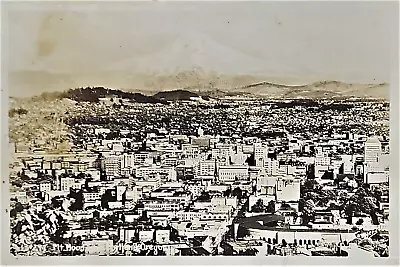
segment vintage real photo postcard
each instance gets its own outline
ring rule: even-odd
[[[337,264],[398,264],[399,191],[398,144],[398,20],[399,6],[397,1],[341,2],[336,1],[186,2],[158,1],[134,2],[33,2],[11,1],[2,3],[2,145],[1,153],[2,187],[2,262],[13,265],[80,264]]]

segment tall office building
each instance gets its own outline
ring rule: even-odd
[[[204,132],[204,130],[200,127],[199,126],[197,133],[199,137],[203,136]]]
[[[380,158],[381,154],[381,142],[375,137],[371,137],[373,138],[368,138],[366,142],[365,141],[364,156],[364,160],[366,164],[370,164],[379,163]]]
[[[318,153],[317,155],[316,153],[315,162],[314,172],[315,178],[317,178],[318,179],[322,177],[327,170],[328,172],[331,163],[331,159],[328,155],[327,153]]]
[[[104,158],[104,169],[106,173],[107,177],[119,177],[121,174],[121,169],[123,162],[124,159],[122,155],[110,155]]]
[[[254,143],[254,157],[256,166],[260,167],[263,166],[265,161],[267,157],[268,151],[268,149],[260,143],[256,143],[255,145]]]
[[[382,165],[380,161],[381,153],[381,142],[375,137],[371,137],[373,138],[368,138],[366,142],[365,141],[364,154],[364,182],[367,182],[367,177],[369,173],[379,173],[383,171],[383,169]]]

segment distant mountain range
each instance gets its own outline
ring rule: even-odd
[[[185,88],[188,93],[182,94],[183,90],[171,91],[165,91],[157,93],[154,97],[162,96],[167,100],[173,100],[178,99],[183,100],[187,100],[196,93],[199,96],[213,98],[222,98],[228,96],[250,96],[262,98],[293,99],[299,98],[310,99],[333,98],[353,98],[351,97],[362,98],[389,99],[389,84],[385,83],[377,84],[352,84],[335,81],[321,81],[315,83],[300,85],[288,85],[269,82],[259,82],[237,87],[227,90],[217,88],[201,87],[202,88],[191,87]],[[145,94],[149,94],[151,92],[141,91]],[[179,97],[185,95],[185,97]]]
[[[56,91],[60,92],[65,88],[73,88],[78,87],[82,84],[88,84],[87,79],[91,79],[96,80],[99,87],[110,88],[119,88],[123,92],[127,92],[142,93],[143,95],[152,96],[160,92],[175,90],[186,90],[201,95],[205,95],[214,98],[224,97],[226,95],[248,94],[262,97],[279,98],[346,98],[350,97],[367,98],[389,99],[389,86],[387,83],[373,84],[353,84],[335,81],[321,81],[307,84],[293,85],[282,83],[271,82],[270,80],[259,77],[248,75],[239,75],[233,76],[208,73],[198,70],[178,72],[176,75],[154,75],[156,76],[146,75],[128,77],[124,75],[116,73],[115,79],[122,82],[116,86],[108,83],[108,79],[96,76],[83,78],[65,75],[37,72],[30,72],[23,74],[12,73],[9,77],[10,88],[20,88],[17,92],[28,92],[24,96],[31,96],[38,95],[43,92],[47,92]],[[12,89],[9,95],[17,97],[21,95],[13,94]],[[129,84],[138,84],[134,88]],[[29,88],[32,90],[25,90],[22,88]]]
[[[327,98],[349,98],[351,97],[366,98],[389,99],[389,86],[387,83],[375,84],[352,84],[335,81],[320,81],[311,84],[299,85],[287,85],[268,82],[261,82],[235,88],[231,92],[244,91],[257,95],[278,98],[291,98],[289,99],[298,98],[306,98],[310,99]]]
[[[267,82],[252,83],[244,86],[240,86],[227,91],[215,88],[209,88],[205,87],[201,88],[192,87],[181,89],[153,92],[146,90],[140,92],[136,92],[98,87],[90,87],[73,89],[63,92],[44,93],[37,97],[43,99],[66,98],[77,101],[83,101],[96,102],[102,97],[112,95],[131,100],[140,103],[166,103],[169,101],[190,100],[194,97],[201,97],[206,100],[223,98],[227,96],[249,96],[263,98],[288,99],[305,99],[338,98],[342,99],[355,97],[362,98],[388,99],[389,87],[387,83],[377,84],[351,84],[335,81],[321,81],[310,84],[302,85],[289,85]]]

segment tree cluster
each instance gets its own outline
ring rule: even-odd
[[[264,205],[263,201],[264,200],[260,199],[252,206],[250,211],[256,213],[262,213],[267,212],[274,213],[275,211],[275,201],[271,200],[272,201],[269,201],[267,205]]]
[[[16,115],[26,115],[28,112],[28,110],[21,108],[17,109],[13,108],[11,110],[10,109],[8,114],[10,118],[12,118]]]

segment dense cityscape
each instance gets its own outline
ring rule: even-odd
[[[94,101],[82,101],[63,98],[52,100],[11,99],[9,117],[10,160],[11,243],[10,252],[16,256],[69,256],[73,255],[164,256],[262,255],[269,256],[334,256],[389,257],[389,233],[387,227],[389,220],[389,103],[381,100],[353,99],[284,100],[259,98],[248,96],[227,96],[219,98],[191,97],[185,100],[165,101],[158,103],[142,103],[114,95],[106,95]]]

